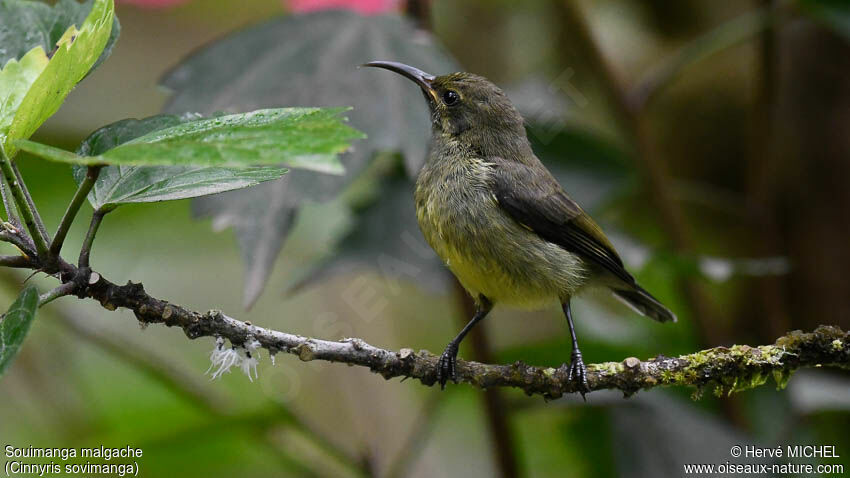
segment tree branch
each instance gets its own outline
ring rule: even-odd
[[[182,398],[219,419],[238,416],[237,408],[222,396],[211,394],[211,390],[194,375],[175,366],[154,351],[142,349],[116,335],[104,333],[86,322],[83,317],[75,315],[66,310],[56,314],[61,324],[78,337],[94,344],[108,353],[130,365]],[[315,431],[285,405],[275,402],[269,411],[267,421],[270,425],[280,423],[296,431],[318,449],[335,458],[337,462],[358,474],[362,472],[356,459],[348,455],[345,451],[331,443],[328,438]],[[277,454],[284,452],[286,448],[276,445],[269,434],[260,433],[255,437],[260,441],[269,443]]]
[[[622,361],[588,365],[588,382],[591,390],[618,389],[629,395],[658,386],[689,386],[700,392],[714,384],[722,394],[763,385],[772,375],[780,388],[798,368],[827,366],[850,369],[850,334],[834,326],[822,326],[810,333],[795,331],[777,339],[774,345],[718,347],[674,358],[660,356],[642,362],[633,356]],[[297,356],[303,361],[322,360],[366,367],[388,379],[396,377],[414,378],[429,386],[435,383],[438,357],[427,351],[401,350],[397,352],[378,348],[356,338],[333,341],[310,338],[264,328],[232,318],[217,310],[201,313],[148,295],[141,284],[129,282],[121,287],[93,272],[85,281],[86,272],[62,260],[61,280],[78,284],[76,295],[95,299],[106,309],[128,308],[142,323],[161,323],[171,327],[180,327],[191,340],[201,337],[224,337],[237,347],[255,340],[271,354],[286,352]],[[492,387],[514,387],[532,395],[554,398],[577,391],[575,385],[567,380],[567,368],[541,368],[518,362],[508,365],[496,365],[458,360],[459,381],[484,389]]]
[[[35,257],[36,253],[30,239],[20,230],[14,232],[3,228],[0,232],[0,242],[6,242],[12,244],[22,252],[31,258]],[[30,259],[31,265],[35,262]]]
[[[50,244],[50,238],[42,219],[31,195],[15,162],[11,160],[11,167],[17,180],[18,186],[19,186],[28,205],[32,212],[35,223],[37,227],[38,233],[46,244]]]
[[[8,195],[6,191],[6,185],[4,180],[0,178],[0,199],[2,199],[2,202],[7,215],[7,218],[10,223],[17,228],[21,228],[21,223],[15,214],[15,210],[14,205],[11,199]]]
[[[13,268],[32,268],[32,263],[28,258],[24,256],[4,255],[0,255],[0,266],[3,266]]]
[[[39,296],[38,307],[41,307],[61,297],[73,294],[78,285],[73,282],[68,282],[62,284],[51,290]]]

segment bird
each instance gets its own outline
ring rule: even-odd
[[[472,73],[458,72],[437,76],[396,61],[371,61],[361,66],[386,69],[405,77],[420,87],[430,110],[431,136],[427,160],[417,176],[414,195],[417,221],[426,240],[475,301],[475,312],[470,321],[447,346],[438,361],[435,378],[443,390],[449,379],[457,383],[457,355],[462,340],[475,325],[485,318],[496,304],[532,309],[538,309],[559,301],[568,324],[572,349],[566,377],[584,397],[589,390],[586,369],[576,335],[570,303],[573,297],[591,287],[607,288],[617,298],[640,314],[660,322],[676,322],[676,315],[637,283],[600,227],[567,193],[534,153],[526,134],[524,119],[503,91],[488,79]]]

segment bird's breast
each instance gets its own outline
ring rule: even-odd
[[[415,195],[418,222],[427,241],[465,287],[473,295],[482,294],[495,301],[533,308],[571,294],[584,283],[584,268],[579,258],[556,245],[549,243],[516,222],[502,210],[490,186],[490,179],[494,165],[483,159],[471,158],[455,158],[449,163],[430,162],[423,169],[417,181]]]
[[[463,158],[452,161],[446,161],[438,167],[432,164],[426,165],[417,181],[415,196],[418,220],[427,240],[442,257],[441,248],[450,247],[463,250],[486,231],[487,218],[498,212],[498,204],[489,187],[489,178],[493,166],[482,159],[470,158]]]

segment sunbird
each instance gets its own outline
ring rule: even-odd
[[[460,344],[469,331],[489,313],[496,303],[536,309],[559,300],[569,327],[572,349],[567,380],[576,383],[583,397],[588,390],[587,372],[577,340],[570,305],[571,298],[588,287],[604,287],[637,312],[660,322],[675,322],[677,316],[637,283],[602,230],[565,191],[534,153],[527,138],[523,118],[502,90],[484,77],[464,72],[435,76],[408,65],[391,61],[372,61],[362,66],[382,68],[399,74],[413,81],[421,88],[430,110],[432,132],[428,159],[418,175],[414,194],[417,219],[425,239],[474,299],[477,308],[471,320],[447,346],[439,359],[437,379],[443,389],[450,378],[457,383],[457,355]]]

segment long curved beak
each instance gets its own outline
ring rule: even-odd
[[[436,92],[432,87],[432,83],[436,76],[427,73],[417,68],[399,62],[389,61],[371,61],[360,66],[382,68],[397,73],[415,82],[422,90],[430,100],[437,101],[437,96]]]

